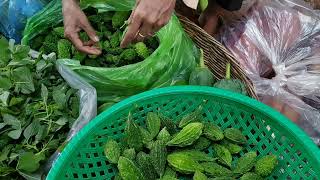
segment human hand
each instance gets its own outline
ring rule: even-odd
[[[129,19],[128,31],[126,33],[121,43],[121,47],[125,47],[132,42],[137,41],[142,41],[146,38],[152,36],[164,26],[168,23],[174,10],[176,0],[137,0],[135,8],[132,13]]]
[[[86,16],[80,8],[78,3],[77,0],[62,0],[63,8],[64,25],[65,33],[65,37],[71,41],[75,47],[77,49],[80,51],[88,54],[97,55],[101,54],[101,50],[96,47],[95,46],[95,45],[99,40],[98,36],[96,35],[95,31],[90,24]],[[80,39],[79,34],[79,33],[82,29],[86,32],[90,39],[90,41],[86,42],[84,42]]]

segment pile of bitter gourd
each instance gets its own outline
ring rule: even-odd
[[[195,111],[185,116],[180,120],[178,124],[158,113],[151,112],[147,114],[146,121],[146,128],[137,125],[129,114],[125,130],[125,137],[118,142],[111,139],[105,144],[105,154],[109,162],[117,166],[119,173],[114,179],[133,180],[151,180],[155,179],[168,180],[174,180],[182,177],[196,180],[217,179],[222,179],[231,180],[235,179],[246,180],[257,180],[266,178],[270,175],[278,163],[277,156],[273,155],[262,156],[258,156],[257,152],[251,151],[247,152],[244,147],[247,145],[247,139],[239,129],[229,128],[223,130],[218,126],[213,123],[202,120],[201,107]]]

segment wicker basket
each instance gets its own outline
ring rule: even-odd
[[[251,82],[241,67],[239,63],[224,46],[201,28],[187,18],[183,16],[178,14],[178,16],[185,30],[193,41],[194,41],[199,48],[203,49],[205,58],[205,62],[214,75],[218,79],[223,79],[225,76],[226,65],[229,61],[232,67],[231,74],[233,78],[239,79],[246,83],[249,96],[257,99],[257,96],[254,90],[254,88]]]

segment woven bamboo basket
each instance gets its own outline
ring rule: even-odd
[[[212,72],[216,79],[222,79],[225,77],[226,65],[229,62],[232,68],[231,73],[232,78],[235,78],[243,81],[246,85],[249,96],[253,98],[258,99],[254,89],[253,85],[241,67],[239,63],[227,49],[218,41],[206,32],[196,24],[191,21],[187,18],[179,14],[177,14],[180,20],[180,21],[186,32],[199,48],[203,49],[204,53],[205,62],[208,67]]]

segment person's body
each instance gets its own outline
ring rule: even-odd
[[[176,0],[136,0],[136,4],[129,19],[128,30],[121,44],[121,47],[125,47],[132,42],[143,41],[144,39],[154,35],[161,28],[168,23],[175,7]],[[86,16],[80,8],[77,0],[62,0],[63,4],[63,13],[64,19],[65,35],[74,45],[77,49],[85,53],[98,55],[102,51],[93,45],[99,41],[94,29],[91,26]],[[220,7],[231,11],[240,9],[243,0],[209,0],[209,5],[202,18],[201,23],[207,32],[212,33],[213,30],[217,23],[216,12]],[[84,30],[90,38],[90,42],[82,42],[80,39],[78,34],[80,30]]]

